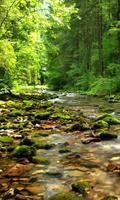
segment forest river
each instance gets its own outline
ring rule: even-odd
[[[62,192],[66,192],[71,190],[71,184],[77,180],[90,181],[92,188],[89,192],[89,198],[86,199],[95,200],[100,200],[106,195],[116,196],[120,200],[120,174],[114,175],[114,173],[110,173],[107,171],[107,167],[110,162],[114,161],[120,164],[120,125],[110,127],[110,132],[118,134],[118,138],[114,140],[103,141],[99,142],[94,142],[87,144],[83,144],[81,141],[81,136],[75,132],[67,134],[63,132],[62,135],[59,126],[54,128],[54,134],[51,134],[45,137],[49,143],[54,145],[54,147],[48,150],[44,149],[39,149],[36,154],[49,159],[50,163],[49,165],[36,164],[31,171],[27,172],[21,177],[7,178],[1,178],[1,183],[8,184],[8,180],[12,187],[10,188],[18,188],[24,195],[32,197],[30,199],[38,200],[42,199],[47,200],[51,196],[57,193]],[[48,100],[56,104],[64,106],[66,109],[78,114],[78,115],[82,112],[87,118],[91,120],[102,113],[104,108],[111,108],[109,112],[111,114],[119,119],[120,115],[120,103],[109,103],[101,98],[82,95],[75,93],[58,93],[58,98]],[[6,158],[0,160],[0,171],[6,169],[8,165],[12,166],[15,162],[11,160]],[[59,150],[66,145],[70,151],[59,154]],[[85,135],[89,134],[90,130],[84,132]],[[44,93],[47,91],[41,91]],[[53,92],[47,92],[50,93],[55,93]]]

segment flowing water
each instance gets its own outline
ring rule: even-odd
[[[51,135],[47,138],[49,142],[55,145],[55,147],[49,150],[39,150],[38,155],[46,157],[50,159],[50,165],[45,166],[37,164],[32,171],[22,178],[30,177],[31,186],[33,186],[34,192],[34,199],[48,199],[48,197],[59,192],[68,191],[71,189],[71,184],[77,180],[86,180],[90,182],[93,188],[90,191],[89,196],[91,200],[100,200],[103,196],[108,195],[116,195],[120,200],[120,176],[115,175],[108,173],[107,168],[108,163],[113,160],[117,160],[120,164],[120,136],[118,139],[110,141],[105,141],[96,143],[86,144],[82,144],[80,135],[75,133],[68,133],[67,135],[64,133],[60,133],[59,129],[56,130],[57,133]],[[78,113],[83,112],[88,118],[92,119],[96,117],[101,112],[101,108],[111,107],[114,109],[110,112],[114,115],[117,115],[119,118],[120,108],[120,103],[110,104],[106,101],[102,99],[95,97],[91,97],[83,95],[76,93],[58,93],[58,98],[52,99],[49,101],[53,101],[58,104],[61,104],[66,107],[66,108]],[[59,149],[64,145],[62,144],[69,144],[70,152],[62,154],[59,153]],[[116,126],[111,129],[111,133],[116,131],[120,135],[120,127]],[[20,179],[19,182],[20,185]]]

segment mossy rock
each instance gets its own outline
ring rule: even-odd
[[[42,101],[40,105],[38,105],[42,108],[46,108],[45,109],[49,108],[53,106],[53,103],[49,101]]]
[[[8,122],[7,124],[2,124],[0,128],[3,129],[19,129],[20,130],[27,126],[27,123],[12,123]]]
[[[102,114],[96,117],[94,120],[95,121],[103,120],[105,117],[110,116],[111,116],[111,115],[107,113],[103,113],[105,114]]]
[[[12,111],[11,111],[9,115],[9,116],[14,117],[21,116],[25,113],[21,110],[16,110],[16,109]]]
[[[7,106],[10,107],[14,107],[16,103],[17,102],[15,102],[11,100],[10,100],[8,101],[7,102]]]
[[[106,122],[110,125],[113,125],[120,124],[120,120],[118,119],[114,116],[110,114],[106,113],[104,114],[99,116],[94,120],[97,121],[102,120]]]
[[[90,183],[86,181],[81,181],[83,182],[78,181],[80,182],[73,183],[72,186],[72,190],[74,191],[82,194],[85,193],[86,190],[90,188]]]
[[[73,131],[71,132],[76,131],[82,131],[89,130],[90,129],[89,124],[84,122],[85,123],[76,123],[72,125],[68,128],[67,127],[67,131]]]
[[[20,143],[20,145],[29,145],[27,146],[32,145],[36,143],[31,139],[27,137],[25,137]]]
[[[33,156],[32,158],[32,162],[37,164],[41,164],[46,165],[50,164],[50,162],[47,158],[38,156]]]
[[[52,178],[62,178],[63,174],[63,173],[59,171],[54,170],[50,171],[52,170],[48,171],[47,170],[46,175]]]
[[[114,111],[114,108],[110,107],[105,107],[107,108],[101,108],[102,111],[105,112],[109,113]]]
[[[32,112],[32,115],[34,115],[35,119],[44,120],[49,118],[50,114],[50,112],[44,111],[46,112],[42,111],[40,112]]]
[[[70,151],[70,149],[66,147],[64,147],[60,149],[59,152],[59,153],[64,154],[65,153],[69,153]]]
[[[20,145],[22,146],[18,146],[13,150],[12,155],[14,157],[20,158],[24,158],[25,157],[29,159],[36,154],[36,149],[33,147],[32,147],[25,145]]]
[[[105,197],[101,200],[118,200],[118,198],[114,196],[108,196],[106,197]]]
[[[46,137],[54,133],[51,132],[53,131],[47,131],[41,130],[43,131],[33,133],[32,135],[33,139],[35,137]]]
[[[36,141],[35,142],[34,146],[38,149],[44,149],[48,150],[54,147],[54,145],[52,144],[48,144],[48,143],[44,141],[38,141],[40,140]]]
[[[18,146],[16,145],[11,145],[7,147],[7,151],[10,152],[11,152]]]
[[[0,123],[7,122],[7,119],[5,117],[1,116],[0,117]]]
[[[33,101],[25,100],[23,102],[24,109],[27,111],[32,110],[34,108],[34,104]]]
[[[86,200],[82,197],[80,197],[75,194],[71,192],[66,192],[68,193],[59,193],[53,196],[48,198],[48,200]]]
[[[115,117],[111,115],[112,116],[108,116],[104,118],[104,122],[105,121],[110,125],[115,125],[120,124],[120,120]]]
[[[13,138],[12,138],[8,136],[0,136],[0,142],[3,143],[13,143],[14,142]]]
[[[117,135],[113,134],[110,133],[106,131],[107,132],[103,131],[105,132],[101,132],[99,135],[102,140],[107,140],[116,139],[117,137]]]
[[[62,113],[55,113],[50,116],[54,119],[60,119],[67,120],[71,120],[72,118],[70,115]]]
[[[6,105],[6,101],[4,101],[0,100],[0,107],[4,107]]]
[[[97,120],[99,121],[94,122],[93,127],[93,129],[97,129],[108,128],[109,126],[109,125],[106,121],[102,120]]]

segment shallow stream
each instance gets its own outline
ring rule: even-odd
[[[114,160],[120,162],[120,137],[115,140],[86,144],[82,144],[80,135],[76,133],[71,133],[65,134],[60,132],[59,127],[56,131],[56,134],[53,134],[47,137],[49,142],[55,145],[55,147],[49,150],[38,150],[38,155],[46,157],[50,159],[50,165],[45,166],[37,164],[30,173],[28,173],[20,179],[15,179],[13,185],[13,186],[19,184],[22,189],[23,181],[30,177],[31,184],[30,187],[33,188],[33,194],[30,196],[34,196],[34,199],[48,199],[48,197],[59,192],[68,191],[71,189],[71,184],[76,181],[81,180],[85,180],[89,181],[92,185],[92,189],[89,194],[89,198],[92,200],[100,200],[103,196],[108,195],[116,195],[120,200],[120,176],[115,176],[107,171],[107,166],[109,162]],[[102,113],[104,108],[112,108],[112,111],[109,112],[119,117],[120,113],[120,103],[111,104],[104,100],[100,98],[87,96],[76,93],[58,93],[58,98],[53,99],[49,100],[57,104],[61,104],[66,108],[71,110],[79,115],[82,111],[89,119],[95,118],[98,114]],[[70,152],[65,153],[61,154],[59,152],[60,148],[65,144],[69,146]],[[120,135],[120,126],[116,126],[111,128],[111,132],[116,132]],[[1,161],[0,162],[1,167],[7,164]],[[83,133],[87,135],[87,132]],[[30,186],[26,186],[26,188]],[[26,193],[26,191],[23,192]]]

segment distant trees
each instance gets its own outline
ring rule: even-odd
[[[0,0],[0,69],[1,71],[0,80],[4,80],[5,83],[11,87],[16,84],[23,84],[33,85],[46,83],[54,89],[71,89],[84,91],[88,91],[91,93],[104,93],[119,92],[120,76],[120,0],[70,0],[72,1],[66,0],[63,1],[59,0],[21,0],[23,1],[15,0]],[[44,79],[44,75],[48,79]],[[42,69],[45,69],[44,73]]]
[[[120,0],[110,0],[112,1],[104,0],[79,0],[81,1],[73,0],[69,1],[65,0],[64,3],[67,7],[74,4],[77,11],[76,13],[72,13],[69,23],[69,28],[65,27],[61,29],[52,29],[49,35],[54,32],[57,38],[53,38],[52,43],[53,47],[57,48],[56,56],[53,51],[52,58],[52,63],[49,63],[48,71],[50,72],[50,76],[49,80],[50,84],[56,89],[65,88],[81,90],[87,90],[91,93],[101,92],[106,93],[106,92],[111,93],[119,90],[119,84],[118,73],[120,77],[120,59],[120,30],[119,26],[120,22]],[[114,75],[110,76],[111,72],[115,71]],[[53,76],[51,75],[53,71]]]

